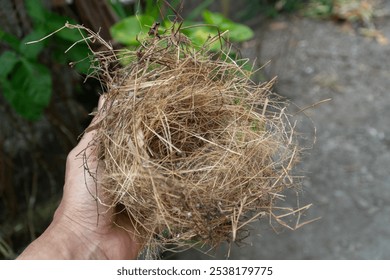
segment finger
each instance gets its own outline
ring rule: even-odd
[[[95,115],[91,122],[89,126],[85,129],[84,134],[80,142],[85,140],[86,139],[90,141],[92,140],[96,130],[99,126],[101,121],[105,114],[104,113],[104,109],[103,109],[106,98],[104,94],[100,96],[98,103],[98,107],[97,112],[93,115]]]
[[[71,151],[76,155],[76,157],[80,155],[82,152],[86,152],[87,156],[88,154],[88,159],[92,159],[90,157],[96,155],[96,149],[94,141],[93,141],[96,134],[97,128],[99,127],[100,123],[100,122],[104,116],[104,104],[106,100],[105,95],[101,95],[99,99],[98,105],[98,109],[95,115],[90,124],[85,130],[79,142],[75,148]],[[95,157],[92,157],[93,161]]]

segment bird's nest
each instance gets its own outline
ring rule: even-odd
[[[95,66],[106,90],[106,101],[104,107],[98,112],[100,120],[93,142],[98,145],[100,160],[105,164],[100,184],[113,200],[110,206],[127,213],[133,224],[137,237],[152,254],[156,248],[178,248],[202,245],[216,246],[223,242],[239,241],[249,223],[265,215],[272,216],[275,198],[279,197],[282,191],[296,183],[291,172],[299,157],[300,152],[295,131],[286,109],[287,104],[271,91],[272,81],[256,85],[250,78],[252,72],[246,70],[222,51],[218,54],[209,52],[206,47],[194,48],[188,38],[182,37],[179,32],[171,30],[164,35],[147,39],[136,51],[125,51],[104,53],[96,52],[95,57],[98,62]]]

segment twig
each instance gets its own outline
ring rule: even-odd
[[[301,109],[297,112],[294,113],[294,115],[296,115],[302,112],[307,110],[308,109],[315,107],[323,103],[328,102],[332,100],[332,98],[327,98],[329,99],[322,100],[311,105],[305,107]]]

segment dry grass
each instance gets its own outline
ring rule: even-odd
[[[274,200],[281,196],[282,191],[296,184],[291,172],[298,159],[300,153],[294,129],[286,112],[286,104],[275,94],[271,93],[272,81],[258,85],[250,80],[251,73],[245,71],[225,54],[211,54],[205,49],[195,50],[188,40],[180,40],[176,32],[148,39],[137,51],[95,53],[97,74],[106,87],[106,103],[99,112],[101,120],[98,126],[95,141],[99,148],[101,160],[105,167],[101,182],[113,201],[111,207],[115,207],[128,214],[139,238],[145,245],[148,256],[152,256],[159,248],[173,247],[177,249],[206,244],[213,247],[225,241],[230,242],[239,241],[241,234],[249,223],[265,215],[273,217]],[[119,67],[121,58],[129,62],[127,66]]]

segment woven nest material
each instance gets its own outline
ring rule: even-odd
[[[148,39],[138,50],[102,58],[98,67],[107,90],[105,106],[99,112],[102,116],[95,138],[105,170],[102,179],[103,188],[113,199],[112,208],[120,205],[132,220],[137,236],[151,252],[160,247],[164,248],[172,246],[176,248],[207,244],[213,247],[225,241],[238,241],[244,234],[246,225],[264,215],[271,214],[274,200],[284,189],[294,185],[294,180],[290,173],[299,155],[299,149],[286,110],[286,104],[276,95],[271,92],[272,81],[258,85],[250,80],[251,74],[222,52],[218,55],[209,53],[206,49],[194,49],[188,40],[180,42],[174,34]],[[120,59],[126,60],[128,65],[108,71],[109,65],[118,64]]]

